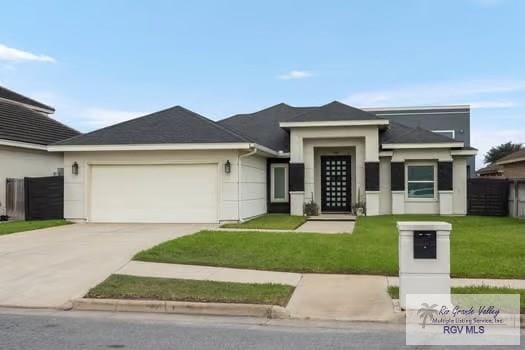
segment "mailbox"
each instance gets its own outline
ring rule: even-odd
[[[414,259],[436,259],[436,231],[414,231],[413,241],[413,245]]]
[[[422,305],[412,299],[407,303],[407,296],[414,294],[441,294],[446,295],[450,294],[450,237],[452,224],[444,222],[422,222],[415,221],[411,222],[398,222],[397,226],[399,234],[399,284],[400,306],[404,309],[419,309]]]

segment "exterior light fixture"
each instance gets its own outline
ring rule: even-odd
[[[231,164],[229,160],[228,159],[224,165],[224,170],[226,174],[230,174],[231,170]]]
[[[74,175],[78,175],[79,167],[77,162],[74,162],[72,165],[72,174]]]

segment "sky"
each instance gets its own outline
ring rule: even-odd
[[[103,1],[18,1],[4,2],[0,14],[0,84],[55,107],[57,111],[52,117],[84,132],[176,105],[181,105],[214,120],[238,113],[248,113],[282,102],[297,106],[322,105],[336,100],[358,107],[408,106],[471,104],[471,145],[479,149],[477,167],[481,167],[483,154],[493,145],[509,141],[525,143],[525,0],[475,0],[261,1]]]

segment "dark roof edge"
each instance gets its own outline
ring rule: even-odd
[[[252,141],[243,136],[240,135],[229,129],[228,129],[209,119],[180,105],[175,105],[177,106],[168,107],[158,111],[124,121],[114,124],[98,129],[92,131],[84,134],[77,135],[73,137],[59,141],[52,145],[59,145],[66,142],[76,138],[93,134],[102,130],[111,129],[130,122],[140,119],[149,117],[155,114],[161,113],[174,108],[179,108],[207,122],[211,125],[220,130],[226,132],[235,137],[239,138],[243,141],[248,142],[252,142]]]
[[[33,103],[26,103],[10,99],[0,97],[1,100],[18,104],[26,106],[30,106],[34,108],[53,113],[55,112],[55,108],[52,107],[27,96],[14,91],[4,86],[0,86],[3,89],[15,95],[17,95]]]

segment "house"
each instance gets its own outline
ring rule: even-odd
[[[263,214],[280,212],[303,216],[305,203],[315,201],[323,212],[350,212],[358,201],[366,204],[366,215],[417,213],[452,214],[466,215],[466,197],[467,165],[476,150],[453,138],[418,127],[411,127],[382,116],[337,102],[333,102],[319,107],[293,107],[282,103],[251,114],[240,114],[215,122],[179,106],[174,107],[59,142],[49,147],[50,152],[64,152],[65,217],[72,220],[98,222],[216,222],[243,220]]]
[[[364,110],[372,113],[378,116],[412,127],[420,127],[449,137],[464,143],[465,147],[470,147],[470,107],[467,105],[456,105],[452,106],[414,107],[366,108]],[[475,156],[469,157],[467,166],[469,177],[475,176]]]
[[[0,215],[6,215],[6,178],[15,178],[49,176],[60,173],[63,166],[63,153],[48,153],[47,145],[78,135],[78,132],[49,117],[54,112],[53,108],[8,89],[0,86]]]
[[[477,173],[480,176],[501,177],[511,179],[525,179],[525,148],[514,152],[506,156],[499,159],[495,162],[483,168],[478,170]]]

